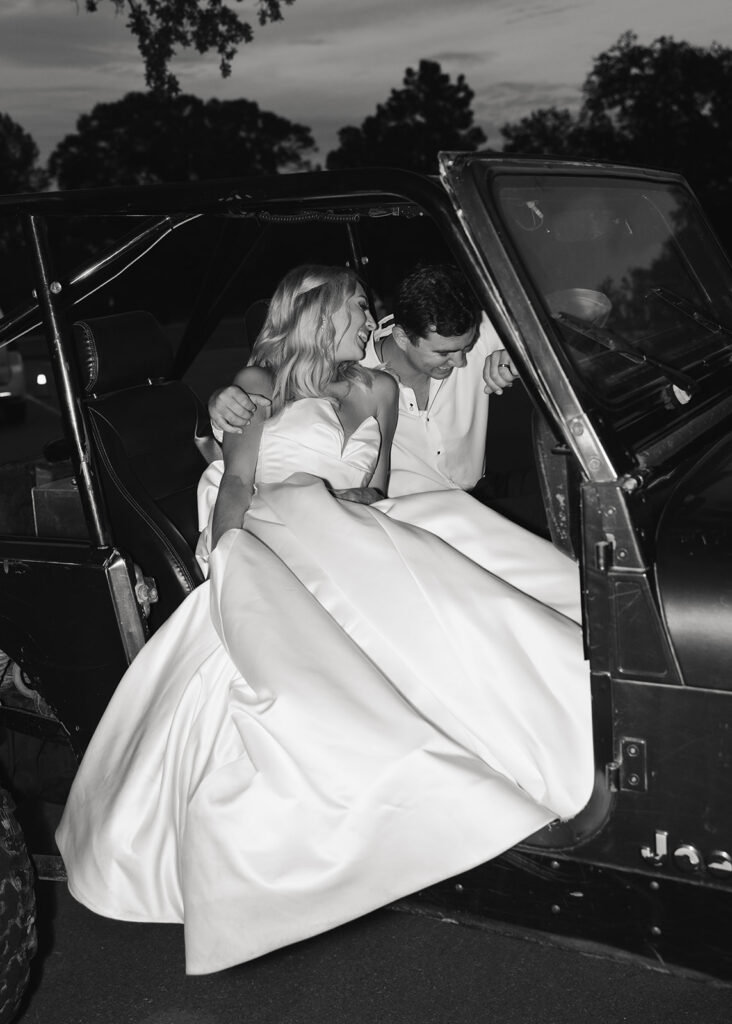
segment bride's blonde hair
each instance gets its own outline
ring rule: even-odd
[[[288,272],[280,282],[271,300],[265,321],[253,347],[249,364],[268,368],[273,375],[272,412],[276,411],[288,402],[305,397],[324,397],[329,384],[337,380],[368,381],[368,376],[355,362],[337,363],[335,357],[336,338],[332,317],[356,291],[361,283],[355,272],[347,268],[312,265],[302,265]]]

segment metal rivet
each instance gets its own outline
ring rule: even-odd
[[[660,884],[657,880],[652,880],[649,886],[652,891],[658,891],[660,888]]]
[[[552,860],[550,863],[550,867],[555,870],[559,869],[561,863],[557,860]]]
[[[630,786],[635,786],[639,784],[640,780],[639,775],[635,773],[630,773],[627,778],[627,781]]]
[[[596,457],[592,457],[589,461],[589,468],[593,471],[599,471],[601,464],[600,460]]]
[[[627,550],[625,549],[619,549],[617,552],[617,558],[621,560],[623,560],[627,558]]]
[[[652,926],[650,930],[650,932],[652,936],[657,937],[661,935],[662,933],[661,928],[657,926]]]
[[[559,914],[560,912],[560,906],[556,904],[551,905],[551,913],[554,914]]]
[[[57,281],[52,281],[49,286],[50,291],[54,294],[59,294],[62,290],[62,285]]]
[[[464,891],[464,886],[460,883],[456,883],[455,886],[455,891],[460,893]]]
[[[584,432],[584,425],[580,417],[576,417],[570,421],[570,429],[573,435],[577,436],[581,436]]]

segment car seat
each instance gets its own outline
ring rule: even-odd
[[[149,312],[137,311],[77,321],[72,328],[92,450],[92,463],[102,490],[113,544],[133,560],[140,576],[153,578],[158,599],[148,607],[147,628],[153,633],[203,578],[193,552],[199,534],[195,493],[200,475],[216,451],[206,410],[191,390],[179,380],[169,380],[174,358],[173,346],[160,325]]]

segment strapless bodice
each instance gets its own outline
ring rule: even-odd
[[[264,424],[255,476],[255,484],[280,483],[296,472],[304,472],[323,478],[331,487],[339,489],[365,486],[370,479],[378,459],[380,443],[380,433],[377,419],[372,416],[365,419],[347,439],[337,412],[332,402],[325,398],[307,397],[287,405]]]

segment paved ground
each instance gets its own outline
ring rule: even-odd
[[[534,937],[529,939],[391,909],[229,971],[203,977],[185,977],[181,927],[122,923],[100,918],[75,903],[62,883],[39,883],[39,927],[41,946],[29,995],[18,1022],[24,1024],[318,1024],[555,1024],[728,1024],[732,1019],[732,987],[694,977],[665,974],[634,960],[582,954]]]
[[[174,926],[133,925],[98,918],[73,901],[62,884],[45,882],[38,885],[40,949],[33,966],[32,984],[18,1021],[27,1024],[347,1024],[631,1024],[732,1024],[732,987],[695,977],[663,973],[640,961],[608,955],[583,954],[534,936],[519,937],[488,926],[481,928],[391,909],[251,963],[213,976],[190,978],[184,975],[182,929]],[[490,470],[504,485],[499,497],[528,500],[533,496],[525,485],[526,465],[516,452],[530,453],[528,413],[521,389],[515,388],[511,398],[495,404],[494,427],[507,428],[513,442],[492,448]],[[196,369],[197,388],[203,399],[216,384],[229,379],[240,359],[233,345]],[[23,822],[32,850],[49,848],[38,843],[31,823]],[[38,425],[40,440],[55,436],[56,422]],[[44,818],[39,835],[49,830]],[[242,922],[242,927],[256,927],[256,922]],[[34,439],[34,453],[42,441]]]

